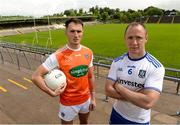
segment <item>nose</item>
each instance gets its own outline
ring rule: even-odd
[[[76,30],[75,35],[78,35],[78,32]]]
[[[78,32],[76,30],[74,33],[75,38],[76,37],[78,36]]]
[[[131,42],[132,44],[136,45],[138,43],[136,38],[133,38]]]

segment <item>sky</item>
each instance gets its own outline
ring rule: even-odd
[[[87,11],[90,9],[88,8],[95,7],[97,4],[98,6],[99,7],[108,7],[114,9],[118,8],[121,10],[126,10],[130,9],[137,10],[139,9],[142,10],[150,6],[152,6],[167,10],[170,10],[175,9],[180,11],[180,0],[0,0],[0,16],[4,16],[18,15],[29,16],[40,17],[46,15],[52,15],[55,13],[60,13],[65,11],[63,10],[74,9],[78,9],[82,8],[82,9]]]

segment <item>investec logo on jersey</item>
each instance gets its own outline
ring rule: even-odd
[[[139,83],[135,82],[130,82],[132,81],[125,80],[118,78],[118,83],[119,83],[130,86],[134,87],[143,88],[144,88],[144,84]]]
[[[77,66],[71,69],[69,72],[73,77],[78,77],[85,76],[87,74],[88,70],[88,66],[86,65],[79,65],[81,66]]]

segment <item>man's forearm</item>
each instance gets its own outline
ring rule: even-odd
[[[128,101],[134,104],[135,105],[145,109],[149,109],[152,108],[153,105],[156,101],[158,97],[158,94],[155,92],[153,92],[150,90],[145,93],[141,92],[135,92],[128,89],[124,87],[120,84],[116,84],[118,85],[115,85],[115,87],[118,92],[119,93]]]

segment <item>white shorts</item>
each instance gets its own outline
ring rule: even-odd
[[[58,116],[65,121],[72,121],[78,114],[79,113],[85,114],[89,112],[90,99],[90,97],[87,101],[81,104],[72,106],[67,106],[63,105],[60,103],[59,113]]]

